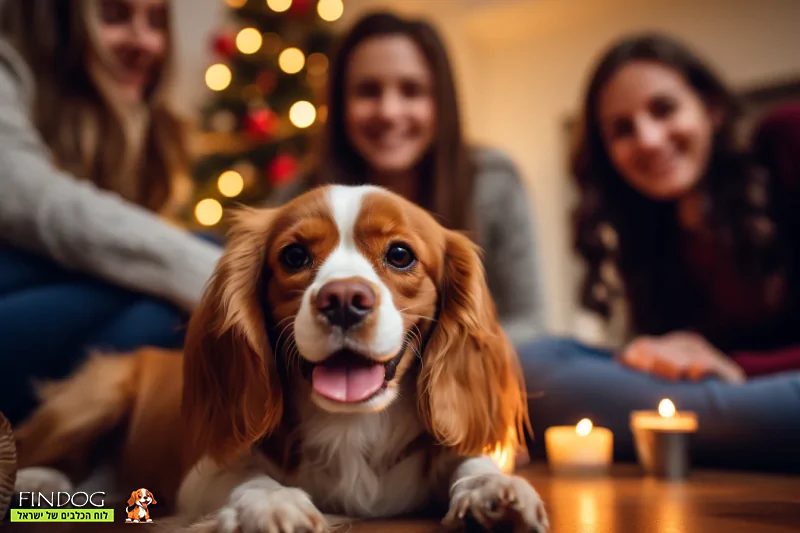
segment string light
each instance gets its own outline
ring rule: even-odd
[[[305,101],[298,101],[292,105],[289,111],[289,117],[292,124],[299,128],[306,128],[313,124],[316,118],[316,110],[311,102]]]
[[[232,74],[230,68],[226,65],[219,63],[212,65],[206,70],[205,79],[207,86],[214,91],[222,91],[230,85],[232,78]]]
[[[301,50],[295,47],[289,47],[282,51],[278,59],[280,68],[287,74],[294,74],[300,71],[305,64],[305,56]]]
[[[240,173],[233,170],[229,170],[224,172],[219,176],[217,185],[221,194],[227,197],[232,198],[238,196],[242,191],[244,187],[244,180]]]
[[[208,198],[200,201],[195,208],[195,216],[199,223],[206,226],[212,226],[216,224],[221,220],[223,212],[221,204],[215,199]]]
[[[317,7],[317,11],[319,15],[324,21],[331,22],[338,20],[342,16],[344,9],[343,0],[319,0]]]
[[[227,5],[233,8],[240,8],[244,6],[246,4],[247,0],[226,0]]]
[[[236,45],[239,51],[244,54],[252,54],[256,52],[261,48],[263,41],[261,33],[256,28],[248,27],[239,31],[236,37]]]
[[[289,9],[292,3],[292,0],[266,0],[267,6],[271,9],[276,12],[283,12]]]

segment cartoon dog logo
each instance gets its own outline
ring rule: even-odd
[[[152,523],[153,521],[150,516],[148,508],[151,505],[158,504],[152,492],[145,488],[141,488],[132,492],[127,504],[126,509],[127,516],[126,523]]]

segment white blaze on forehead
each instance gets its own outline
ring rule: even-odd
[[[365,198],[370,194],[380,194],[384,189],[372,186],[334,186],[329,188],[327,200],[338,234],[338,244],[321,266],[314,281],[306,291],[295,324],[295,334],[298,348],[304,357],[312,361],[323,360],[333,352],[344,347],[341,335],[327,335],[318,330],[319,324],[314,318],[312,298],[325,283],[338,279],[361,278],[374,284],[380,292],[380,307],[376,310],[378,317],[374,338],[369,341],[367,347],[374,355],[385,356],[398,352],[402,346],[404,336],[403,317],[394,305],[392,293],[377,274],[370,261],[360,251],[355,235]]]

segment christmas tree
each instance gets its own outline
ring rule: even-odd
[[[328,54],[334,34],[330,24],[343,14],[343,0],[226,0],[228,16],[210,43],[215,60],[205,72],[205,83],[213,93],[201,110],[199,144],[195,146],[199,153],[191,173],[194,184],[191,198],[181,215],[188,227],[221,234],[226,230],[223,209],[238,205],[258,205],[267,200],[274,190],[296,178],[310,164],[311,142],[327,116],[322,93],[327,76]]]

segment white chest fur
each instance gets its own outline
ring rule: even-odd
[[[317,411],[304,413],[305,422],[300,429],[302,433],[302,450],[299,465],[292,473],[273,471],[268,473],[283,484],[300,488],[308,492],[314,502],[323,512],[366,517],[389,516],[417,510],[431,501],[438,476],[425,469],[430,457],[428,447],[408,448],[425,429],[416,414],[411,398],[400,399],[385,412],[353,415],[333,415]]]

